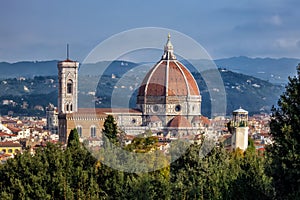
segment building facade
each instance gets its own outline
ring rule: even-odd
[[[193,138],[195,134],[202,133],[206,128],[203,122],[201,114],[201,95],[196,81],[193,76],[185,66],[177,60],[174,51],[169,35],[161,58],[146,75],[139,89],[137,99],[136,109],[93,108],[95,109],[77,108],[78,72],[78,62],[72,61],[68,59],[58,63],[59,89],[58,107],[59,115],[59,137],[61,142],[66,142],[71,129],[76,128],[82,138],[95,137],[100,137],[103,124],[107,115],[113,115],[118,125],[126,134],[135,135],[143,133],[147,130],[151,130],[154,133],[167,134],[174,138],[185,137]]]
[[[57,134],[58,132],[58,111],[56,107],[52,104],[50,103],[46,108],[46,118],[47,122],[46,129],[50,131],[53,134]]]

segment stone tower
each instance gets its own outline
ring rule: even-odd
[[[77,112],[78,100],[78,71],[79,63],[75,61],[73,61],[68,58],[66,60],[58,62],[58,79],[59,83],[58,104],[58,112],[61,113],[70,113]]]
[[[68,47],[67,50],[67,59],[63,61],[58,62],[57,66],[58,68],[58,82],[59,87],[58,94],[58,128],[59,140],[62,142],[66,142],[68,134],[67,133],[67,124],[66,115],[69,114],[73,113],[78,111],[78,70],[79,64],[77,61],[73,61],[69,59]]]
[[[47,130],[51,131],[52,134],[57,134],[58,128],[58,116],[57,109],[53,104],[49,103],[49,104],[46,108],[46,112],[47,126]]]
[[[230,127],[232,135],[231,146],[232,150],[239,148],[240,149],[244,151],[247,149],[248,145],[248,111],[245,110],[241,108],[238,109],[234,111],[233,112],[233,118],[231,123],[231,127]]]

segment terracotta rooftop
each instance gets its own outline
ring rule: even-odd
[[[20,143],[16,143],[11,141],[8,141],[4,142],[0,142],[0,147],[21,147],[21,144]]]
[[[183,64],[176,60],[172,60],[168,62],[163,60],[162,60],[152,68],[145,77],[139,89],[139,96],[164,96],[166,95],[171,96],[175,96],[200,95],[197,83],[192,75],[188,70]]]
[[[206,125],[209,125],[210,123],[210,121],[207,117],[203,116],[194,116],[192,120],[192,123],[202,123]]]
[[[200,95],[199,89],[197,83],[192,75],[186,67],[182,63],[178,61],[173,53],[173,46],[170,41],[170,37],[168,37],[168,40],[164,50],[164,54],[161,60],[148,72],[143,81],[139,89],[138,96],[175,96]]]
[[[7,126],[8,129],[15,133],[21,131],[22,129],[12,126]]]
[[[127,108],[78,108],[78,111],[67,115],[72,115],[89,114],[106,115],[111,113],[114,114],[141,114],[141,111],[135,109]]]
[[[189,121],[183,116],[177,115],[179,116],[174,117],[171,121],[169,125],[169,127],[191,127],[191,125]]]
[[[153,115],[151,116],[150,117],[150,122],[161,122],[161,120],[158,116],[154,115]]]
[[[7,136],[17,136],[14,134],[10,134],[0,131],[0,137]]]

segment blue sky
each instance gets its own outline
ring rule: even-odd
[[[225,0],[221,1],[213,0],[208,1],[204,0],[184,1],[153,0],[149,1],[135,0],[110,1],[94,0],[85,1],[57,0],[16,0],[12,1],[2,1],[0,7],[0,61],[15,62],[25,60],[49,60],[65,58],[65,49],[66,43],[70,44],[71,50],[70,54],[73,59],[82,61],[93,48],[108,37],[128,29],[146,27],[160,27],[172,29],[183,33],[194,39],[206,49],[213,59],[242,55],[253,57],[289,57],[300,58],[300,1],[294,0]]]

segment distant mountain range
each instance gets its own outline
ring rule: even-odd
[[[296,73],[296,67],[299,62],[300,64],[300,59],[288,58],[282,58],[278,59],[270,58],[251,58],[242,56],[240,57],[235,57],[215,60],[215,64],[216,64],[218,68],[225,68],[231,71],[248,75],[256,77],[274,83],[279,84],[286,83],[288,76],[294,76]],[[32,78],[35,76],[57,76],[57,60],[52,61],[42,61],[9,63],[5,62],[0,62],[0,79],[14,78],[21,77]],[[103,73],[101,70],[108,65],[110,65],[109,69],[106,70],[105,74],[107,75],[112,74],[113,71],[117,75],[121,75],[125,73],[129,70],[141,64],[123,61],[116,61],[112,62],[104,61],[93,64],[86,64],[80,69],[79,74],[85,75],[91,71],[93,71],[95,75]],[[200,69],[203,61],[199,60],[196,60],[192,63],[199,63]]]
[[[95,75],[83,75],[79,77],[79,107],[130,107],[134,109],[136,102],[137,89],[144,77],[137,73],[132,68],[132,73],[126,73],[123,77],[118,69],[123,66],[131,68],[134,63],[128,63],[116,61],[113,68],[108,69],[101,78]],[[10,111],[13,111],[15,115],[38,115],[42,116],[46,113],[40,108],[45,108],[50,103],[57,105],[57,89],[58,83],[57,76],[37,76],[34,78],[13,78],[0,81],[0,114],[5,115]],[[284,88],[283,86],[266,81],[250,76],[223,69],[218,69],[223,80],[226,96],[227,114],[229,114],[235,109],[241,106],[252,114],[263,112],[268,113],[273,104],[275,105]],[[200,92],[202,96],[202,114],[211,117],[211,99],[207,84],[201,76],[210,77],[211,70],[200,73],[193,73],[194,76],[199,86]],[[209,78],[209,81],[214,81],[214,78]],[[126,72],[123,68],[121,71]]]
[[[216,60],[215,62],[218,67],[228,69],[232,71],[252,76],[275,83],[286,83],[288,79],[288,76],[292,76],[296,75],[296,66],[300,63],[300,59],[288,58],[281,58],[277,59],[271,58],[251,58],[242,56],[240,57],[235,57],[223,59]]]
[[[284,58],[280,59],[264,58],[232,57],[234,58],[221,59],[215,61],[223,80],[227,98],[227,115],[233,110],[241,106],[251,113],[269,112],[272,105],[275,105],[284,88],[283,85],[287,83],[288,77],[296,74],[296,67],[300,60],[298,59]],[[39,108],[44,107],[50,102],[57,106],[57,61],[52,61],[7,63],[5,62],[0,63],[0,105],[0,113],[5,114],[12,109],[15,113],[28,114],[43,114]],[[137,88],[153,63],[136,63],[124,61],[106,61],[97,63],[81,65],[79,71],[79,103],[81,107],[110,107],[112,102],[111,98],[115,93],[122,97],[115,101],[113,106],[124,106],[125,98],[129,99],[125,106],[134,107],[136,102]],[[192,72],[199,86],[202,97],[202,113],[210,117],[211,101],[210,95],[202,76],[210,73],[209,69],[197,73],[189,62],[183,61]],[[205,66],[206,61],[200,60],[192,61],[200,66]]]

